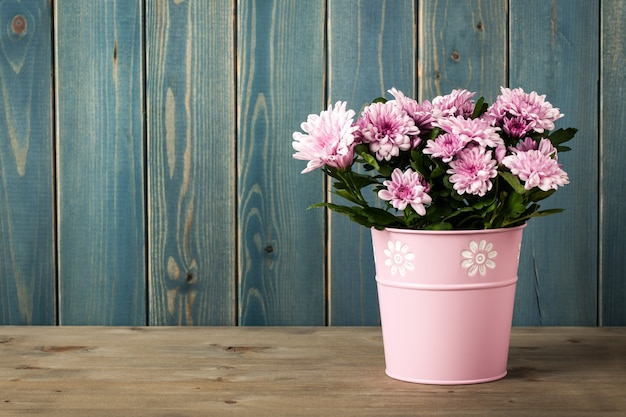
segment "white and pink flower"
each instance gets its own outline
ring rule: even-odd
[[[399,210],[404,210],[409,204],[419,215],[424,216],[426,212],[425,204],[431,203],[432,199],[427,193],[427,186],[424,182],[424,179],[417,173],[410,169],[403,172],[397,167],[391,175],[391,180],[384,181],[383,184],[386,188],[379,191],[378,196],[382,199],[390,202],[393,207]]]
[[[479,118],[473,119],[467,119],[461,116],[454,116],[444,119],[440,119],[433,125],[439,127],[444,131],[457,136],[463,141],[467,143],[474,142],[483,147],[488,147],[495,148],[499,146],[504,146],[504,142],[497,132],[501,129],[493,126],[487,121]]]
[[[370,151],[374,154],[377,160],[381,161],[383,160],[388,161],[393,157],[399,156],[400,151],[410,150],[416,143],[415,139],[420,133],[413,119],[402,108],[392,101],[384,103],[377,102],[366,107],[357,123],[360,128],[361,137],[362,142],[369,144]]]
[[[423,153],[432,155],[434,157],[439,158],[446,163],[450,162],[460,151],[464,149],[469,142],[468,137],[463,137],[449,133],[445,133],[432,140],[428,140],[426,146],[423,151]]]
[[[420,132],[424,132],[431,131],[433,127],[432,124],[435,120],[433,113],[433,106],[427,99],[420,104],[414,99],[406,97],[404,93],[394,88],[387,91],[395,98],[395,100],[402,108],[414,121]]]
[[[450,181],[453,185],[454,189],[461,195],[466,193],[471,195],[484,196],[487,192],[491,190],[493,185],[491,179],[497,177],[497,161],[492,158],[492,152],[477,146],[472,148],[467,148],[460,152],[455,159],[449,163],[450,169],[446,170],[450,177]]]
[[[356,222],[367,227],[405,227],[411,229],[477,229],[516,226],[534,217],[552,213],[557,210],[539,210],[538,202],[550,196],[552,191],[570,182],[568,176],[559,163],[558,152],[570,149],[561,144],[572,138],[577,130],[571,128],[550,132],[563,114],[536,92],[527,93],[521,88],[510,89],[501,87],[501,94],[491,106],[472,99],[476,93],[460,89],[421,103],[395,88],[388,90],[394,100],[378,99],[365,107],[359,118],[341,102],[318,115],[311,115],[301,128],[306,133],[293,133],[294,158],[308,160],[305,173],[324,166],[323,171],[335,180],[332,191],[353,205],[342,205],[326,202],[317,204],[346,215]],[[488,255],[479,254],[465,262],[473,273],[481,273],[492,264]],[[384,209],[372,205],[365,191],[374,191],[379,199],[385,201]]]
[[[561,167],[557,160],[544,152],[549,152],[549,149],[535,150],[520,151],[505,157],[502,162],[504,166],[510,169],[511,173],[524,182],[524,188],[527,190],[537,187],[544,191],[555,190],[559,187],[569,183],[569,179],[567,174]]]
[[[353,124],[355,112],[351,110],[346,110],[346,102],[337,102],[334,107],[330,106],[318,115],[314,114],[308,116],[307,121],[301,124],[301,129],[308,134],[294,132],[292,146],[297,152],[292,156],[296,159],[309,161],[302,173],[306,173],[326,165],[343,169],[351,166],[353,160],[354,132],[359,128]]]
[[[475,103],[471,98],[477,93],[462,89],[454,89],[447,95],[435,97],[432,101],[433,111],[433,117],[438,120],[454,116],[461,116],[467,118],[471,116],[474,110]]]
[[[531,131],[542,133],[546,130],[553,130],[555,126],[554,122],[564,116],[558,108],[554,108],[551,104],[545,100],[546,95],[540,95],[535,92],[527,93],[521,88],[512,89],[501,87],[501,93],[488,110],[484,118],[496,126],[505,126],[505,131],[512,136],[521,138]]]

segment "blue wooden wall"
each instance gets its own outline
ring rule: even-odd
[[[579,127],[573,151],[560,157],[572,182],[550,200],[550,205],[567,209],[564,214],[533,220],[525,232],[514,320],[515,325],[626,325],[626,289],[622,195],[626,187],[623,165],[626,100],[626,0],[236,0],[135,0],[122,2],[69,0],[0,0],[0,324],[213,325],[375,325],[379,323],[369,231],[333,214],[305,208],[326,198],[328,185],[319,172],[300,176],[303,164],[292,159],[291,134],[310,113],[317,113],[329,103],[345,99],[354,110],[393,86],[422,100],[461,87],[478,92],[492,102],[502,84],[541,92],[567,115],[560,125]]]

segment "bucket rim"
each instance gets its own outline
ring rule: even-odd
[[[371,228],[372,233],[379,232],[384,232],[384,231],[401,234],[426,235],[460,235],[483,234],[488,234],[505,233],[524,229],[528,225],[525,223],[518,226],[512,227],[488,229],[458,230],[430,230],[414,229],[392,228],[387,227],[382,230],[377,229],[374,227]]]

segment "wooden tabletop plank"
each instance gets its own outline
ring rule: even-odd
[[[136,416],[310,416],[389,416],[394,415],[451,416],[624,416],[626,410],[626,328],[513,328],[508,376],[501,381],[469,386],[432,386],[395,381],[385,375],[381,332],[379,327],[186,327],[121,328],[117,327],[0,327],[0,415],[93,416],[131,415]]]

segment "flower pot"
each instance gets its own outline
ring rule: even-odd
[[[404,381],[432,384],[471,384],[498,380],[506,375],[509,343],[523,227],[474,231],[431,231],[398,229],[372,230],[372,235],[387,376]]]

